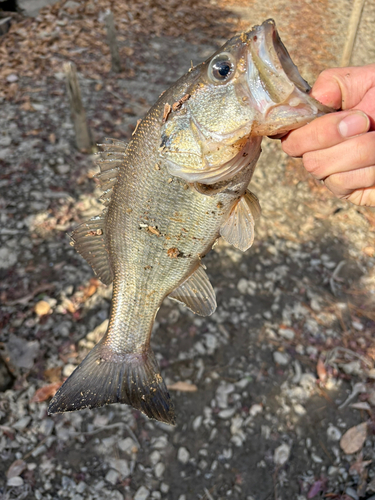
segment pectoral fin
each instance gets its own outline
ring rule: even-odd
[[[226,223],[221,227],[220,232],[221,235],[226,241],[242,251],[246,251],[253,243],[254,239],[254,232],[255,220],[260,217],[261,209],[257,197],[249,191],[246,191],[232,211]]]
[[[202,266],[199,267],[187,280],[170,294],[169,297],[186,305],[192,312],[201,316],[210,316],[216,309],[216,300],[215,293],[209,280],[209,279]]]

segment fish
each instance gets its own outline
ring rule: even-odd
[[[215,293],[201,261],[220,238],[244,252],[253,244],[255,222],[261,211],[258,198],[247,189],[261,152],[262,137],[284,134],[332,111],[309,95],[311,88],[298,72],[278,34],[274,20],[269,19],[232,38],[204,62],[191,69],[162,95],[139,123],[128,144],[113,140],[102,145],[99,161],[100,172],[97,176],[103,189],[101,200],[104,206],[103,212],[78,226],[72,234],[73,245],[105,285],[113,284],[112,304],[107,332],[56,393],[49,406],[49,414],[99,407],[114,403],[128,404],[148,417],[171,425],[175,424],[175,410],[150,343],[151,331],[157,313],[164,299],[168,296],[202,317],[211,315],[217,307]]]

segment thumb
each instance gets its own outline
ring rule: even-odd
[[[375,64],[361,67],[334,68],[323,71],[319,76],[313,87],[311,94],[315,98],[324,104],[332,107],[336,109],[351,109],[360,103],[364,96],[371,88],[375,86]]]
[[[321,103],[338,110],[342,107],[342,91],[340,86],[333,73],[333,70],[326,70],[321,73],[312,88],[311,95]]]

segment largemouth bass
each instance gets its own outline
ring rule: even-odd
[[[300,75],[279,37],[273,20],[267,20],[261,25],[231,39],[205,62],[190,70],[163,94],[141,122],[128,145],[117,142],[105,145],[101,155],[99,176],[104,192],[102,200],[106,206],[102,213],[79,226],[71,235],[76,249],[90,264],[101,281],[108,285],[113,282],[112,308],[107,332],[57,392],[49,407],[49,413],[79,410],[118,402],[131,405],[152,418],[171,424],[175,422],[174,408],[150,344],[151,332],[156,313],[167,295],[184,304],[195,313],[203,316],[212,314],[216,308],[215,293],[200,262],[220,236],[244,252],[254,240],[254,221],[260,211],[258,200],[247,188],[260,154],[262,136],[280,134],[294,129],[331,110],[309,96],[310,87]]]

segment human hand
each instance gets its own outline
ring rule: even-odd
[[[282,139],[282,148],[289,155],[295,157],[302,157],[305,168],[316,178],[323,181],[326,186],[337,197],[348,200],[357,205],[375,206],[375,63],[361,67],[336,68],[323,71],[319,76],[311,92],[312,96],[326,105],[342,111],[323,116],[304,126],[291,132]]]

